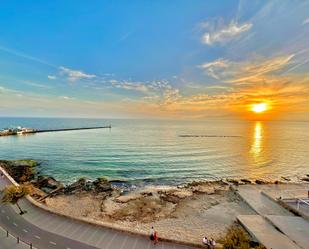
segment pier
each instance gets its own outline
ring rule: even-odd
[[[47,129],[37,130],[33,129],[19,130],[10,130],[3,132],[0,131],[0,136],[9,136],[20,135],[31,134],[40,133],[53,132],[72,131],[82,130],[101,129],[110,129],[113,127],[110,125],[106,126],[90,127],[71,128],[52,129]]]

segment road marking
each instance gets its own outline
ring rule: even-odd
[[[55,245],[56,245],[56,243],[52,241],[49,241],[50,244]]]
[[[136,248],[137,240],[138,242],[137,238],[135,238],[135,242],[133,248],[134,249]]]
[[[115,232],[111,240],[107,243],[106,248],[109,248],[109,246],[117,235],[118,235],[117,232]]]
[[[25,229],[22,230],[26,233],[27,233],[29,232]]]
[[[13,221],[13,225],[17,227],[18,225],[14,222]]]
[[[126,236],[121,246],[121,249],[123,249],[126,244],[128,237],[129,236]]]
[[[40,239],[40,236],[35,235],[34,237],[38,239]]]
[[[6,216],[9,221],[10,219],[10,217],[8,216]]]

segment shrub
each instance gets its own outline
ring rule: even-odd
[[[224,239],[220,242],[223,244],[223,249],[254,249],[266,249],[264,246],[258,243],[251,242],[249,237],[242,228],[235,226],[233,226],[228,230],[226,235]]]
[[[241,228],[237,227],[233,227],[229,229],[225,237],[222,242],[223,246],[223,249],[250,249],[250,241],[248,236]]]

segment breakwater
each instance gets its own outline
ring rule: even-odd
[[[110,125],[106,126],[88,127],[73,128],[69,128],[53,129],[43,129],[39,130],[31,129],[24,131],[13,131],[3,132],[1,133],[0,131],[0,136],[9,136],[20,135],[31,134],[40,133],[53,132],[72,131],[82,130],[101,129],[110,129],[113,127]]]
[[[113,127],[110,125],[108,126],[95,127],[91,127],[75,128],[70,128],[56,129],[52,129],[40,130],[36,130],[31,133],[35,133],[52,132],[69,131],[83,130],[98,129],[110,129]]]

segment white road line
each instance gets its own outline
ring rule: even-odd
[[[56,245],[56,243],[52,241],[49,241],[50,244],[55,245]]]
[[[135,238],[135,242],[133,248],[134,249],[136,248],[136,245],[138,240],[139,239]]]
[[[125,248],[123,247],[126,246],[126,241],[127,243],[128,236],[125,236],[125,240],[123,242],[121,246],[121,249]]]
[[[111,240],[107,243],[106,248],[109,248],[109,246],[117,235],[117,232],[115,232]]]
[[[25,229],[22,230],[26,233],[27,233],[29,232]]]
[[[41,239],[40,236],[35,235],[34,237],[38,239]]]
[[[13,221],[13,225],[17,227],[18,225],[14,222]]]
[[[103,236],[100,236],[100,237],[95,245],[96,246],[100,245],[103,241],[106,236],[109,232],[106,230],[103,234]]]
[[[73,236],[74,234],[77,235],[75,234],[81,227],[83,230],[83,225],[80,224],[75,227],[75,228],[70,231],[72,232],[67,235],[69,236]]]
[[[59,221],[59,224],[51,230],[54,231],[59,231],[60,230],[60,231],[63,229],[58,229],[63,225],[64,225],[65,221],[61,221],[60,223]]]

